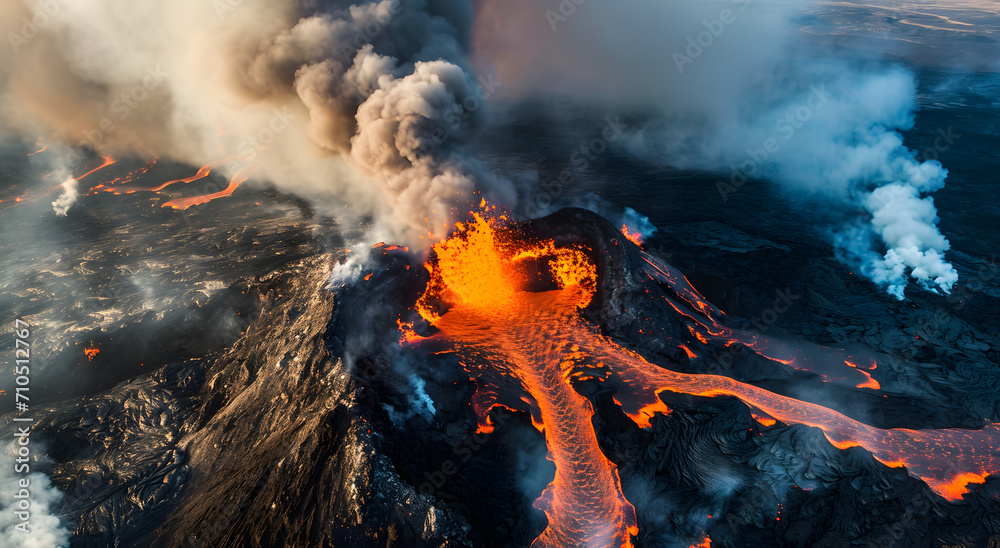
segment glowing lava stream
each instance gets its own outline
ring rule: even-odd
[[[1000,429],[992,424],[981,430],[946,429],[938,430],[881,429],[866,425],[831,409],[786,397],[723,376],[682,374],[662,368],[605,338],[579,315],[578,308],[589,305],[597,284],[596,268],[581,248],[556,248],[552,242],[533,245],[499,238],[492,221],[477,214],[469,225],[459,223],[456,234],[434,246],[435,255],[427,265],[431,278],[416,310],[438,333],[423,338],[410,326],[402,325],[404,341],[412,343],[435,338],[458,352],[463,366],[478,386],[472,402],[482,431],[493,429],[487,414],[495,405],[531,412],[533,423],[544,433],[549,455],[556,467],[555,478],[535,503],[548,517],[548,528],[532,543],[533,548],[576,546],[632,546],[630,536],[638,533],[634,508],[623,496],[616,466],[601,452],[592,423],[593,409],[589,401],[574,390],[571,380],[593,376],[618,388],[617,404],[641,427],[648,427],[653,414],[671,412],[658,396],[665,390],[707,397],[735,396],[756,410],[762,425],[774,420],[820,428],[838,449],[861,445],[888,466],[906,466],[909,474],[924,480],[937,493],[951,500],[960,498],[966,486],[1000,470],[995,448],[1000,446]],[[557,289],[535,292],[526,289],[539,275]],[[688,284],[678,281],[674,288],[680,296],[690,290],[692,299],[710,308]]]
[[[487,414],[495,404],[523,410],[523,406],[510,391],[501,388],[507,379],[519,382],[528,396],[534,424],[545,432],[549,458],[557,466],[554,480],[534,504],[548,516],[548,526],[532,547],[603,546],[631,546],[630,536],[638,533],[634,509],[622,494],[616,466],[602,453],[590,421],[594,413],[590,402],[573,389],[568,378],[573,361],[561,359],[572,356],[571,332],[562,329],[576,314],[577,307],[588,305],[596,282],[596,273],[581,250],[550,247],[522,250],[512,260],[529,260],[547,256],[561,290],[533,293],[520,290],[507,258],[500,256],[491,224],[477,214],[473,223],[458,237],[436,244],[437,266],[428,265],[433,277],[418,305],[421,315],[441,331],[440,336],[470,354],[484,352],[509,358],[464,364],[479,386],[473,404],[479,417],[481,430],[492,430]],[[452,307],[440,317],[432,308],[437,297],[444,297]],[[411,332],[407,336],[412,341],[420,339]]]
[[[171,200],[163,204],[162,207],[169,207],[180,210],[184,210],[194,205],[203,204],[218,198],[230,195],[258,169],[255,165],[240,171],[233,175],[227,187],[220,191],[210,194],[185,198],[180,198]]]
[[[680,302],[665,296],[666,302],[678,313],[690,321],[687,326],[692,335],[704,345],[714,340],[728,347],[739,342],[760,356],[799,370],[817,373],[824,382],[878,390],[882,387],[865,369],[872,370],[878,368],[875,360],[871,355],[858,356],[849,354],[843,351],[802,342],[795,346],[778,339],[732,329],[720,324],[717,319],[723,315],[722,311],[707,302],[679,271],[642,252],[642,256],[648,267],[644,272],[652,280],[666,283],[674,289]],[[700,357],[697,353],[686,347],[685,351],[691,358]],[[860,368],[859,364],[869,364]]]

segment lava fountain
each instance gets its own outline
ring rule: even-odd
[[[555,477],[534,505],[546,514],[548,525],[531,547],[601,546],[630,547],[638,530],[634,508],[623,495],[616,465],[602,453],[592,422],[593,404],[574,389],[575,380],[596,379],[617,390],[616,402],[639,427],[647,428],[653,415],[671,412],[658,394],[668,391],[705,397],[734,396],[749,405],[762,423],[800,424],[820,428],[832,444],[841,449],[860,445],[887,466],[905,466],[911,475],[924,480],[937,494],[952,500],[962,497],[967,485],[1000,470],[1000,430],[993,423],[980,430],[949,429],[937,430],[881,429],[859,422],[837,411],[774,393],[721,375],[678,373],[654,364],[604,336],[580,314],[598,291],[598,269],[583,245],[556,246],[555,242],[526,237],[518,228],[483,203],[468,223],[458,223],[453,236],[436,244],[427,266],[431,279],[415,307],[422,325],[401,324],[404,342],[411,344],[434,339],[454,352],[477,387],[471,403],[478,418],[480,432],[493,430],[488,411],[497,406],[530,412],[533,424],[544,434],[550,460],[556,465]],[[697,342],[708,343],[698,330],[722,328],[711,320],[712,308],[677,271],[643,252],[647,276],[669,283],[675,297],[667,299],[695,336],[684,348],[688,356],[697,355]]]

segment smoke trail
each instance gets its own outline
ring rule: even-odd
[[[418,246],[423,236],[442,236],[457,208],[464,208],[474,190],[492,190],[510,197],[502,181],[480,175],[478,166],[459,152],[484,122],[483,100],[488,93],[471,74],[465,57],[472,9],[466,0],[391,0],[313,3],[258,0],[181,1],[154,5],[124,5],[106,0],[72,2],[0,0],[0,29],[11,45],[0,49],[0,116],[9,130],[33,141],[38,135],[70,145],[89,145],[102,153],[158,156],[195,165],[236,157],[224,170],[232,174],[250,162],[260,166],[260,176],[282,189],[314,200],[327,213],[377,218],[374,238],[396,238]]]
[[[443,235],[475,191],[492,192],[511,207],[515,198],[509,183],[488,175],[463,149],[487,121],[483,103],[495,89],[472,75],[467,57],[472,44],[477,65],[496,67],[505,97],[569,94],[612,108],[645,112],[650,122],[630,132],[627,144],[637,155],[683,167],[728,171],[718,187],[724,200],[753,178],[768,178],[799,195],[822,195],[842,210],[867,213],[873,219],[865,232],[834,228],[841,256],[900,298],[909,279],[930,290],[949,292],[958,276],[944,258],[948,242],[937,230],[933,204],[925,195],[941,187],[946,173],[938,162],[918,162],[896,132],[911,127],[914,95],[911,75],[873,63],[833,60],[813,55],[794,30],[803,3],[735,1],[718,3],[641,1],[630,5],[552,2],[543,6],[519,0],[503,7],[480,0],[474,20],[471,0],[330,2],[309,9],[296,2],[183,0],[161,5],[122,5],[106,0],[65,3],[0,0],[0,27],[12,47],[0,50],[0,115],[9,129],[32,139],[39,134],[73,145],[89,144],[103,153],[155,154],[197,165],[237,156],[224,170],[233,173],[252,162],[281,189],[313,199],[324,213],[377,219],[370,238],[400,240],[420,248]],[[909,186],[909,200],[878,188],[889,185]]]

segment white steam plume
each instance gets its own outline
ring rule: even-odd
[[[724,171],[725,177],[716,183],[722,201],[728,201],[755,178],[772,179],[794,195],[818,195],[834,206],[870,214],[867,237],[845,237],[851,228],[835,228],[835,243],[860,271],[900,300],[910,278],[926,290],[949,293],[959,276],[943,255],[951,245],[937,228],[938,218],[932,199],[925,195],[943,187],[947,172],[937,160],[919,161],[897,131],[912,128],[915,92],[912,76],[898,67],[869,74],[832,61],[822,61],[805,78],[810,87],[788,95],[773,106],[722,121],[704,134],[689,133],[683,125],[648,126],[630,137],[632,149],[646,156],[673,159],[682,166]]]
[[[5,444],[0,455],[0,491],[4,496],[0,498],[0,543],[6,548],[48,548],[65,547],[69,545],[70,532],[62,526],[58,517],[52,511],[62,498],[62,493],[52,485],[48,477],[43,473],[35,471],[23,474],[15,472],[15,465],[19,447],[14,440]],[[30,458],[27,464],[34,468],[38,462],[38,458]],[[41,449],[32,445],[31,450],[36,454]],[[20,518],[27,517],[27,524]],[[21,516],[17,512],[25,512]]]
[[[472,10],[467,0],[403,0],[310,2],[258,0],[227,1],[180,0],[162,3],[122,3],[109,0],[80,0],[72,2],[0,0],[0,29],[11,45],[0,49],[0,118],[7,129],[33,141],[38,135],[70,145],[91,145],[103,154],[155,155],[196,165],[231,159],[222,171],[234,172],[251,163],[260,167],[259,177],[274,182],[279,188],[314,200],[323,212],[376,218],[374,239],[393,239],[417,246],[444,233],[455,211],[463,212],[475,189],[511,196],[500,180],[480,176],[478,166],[459,152],[484,121],[483,100],[487,94],[470,73],[465,56]]]
[[[943,258],[943,252],[950,248],[949,241],[936,229],[937,215],[932,198],[921,196],[918,188],[907,184],[893,183],[877,188],[865,201],[865,207],[873,214],[872,227],[889,249],[882,258],[872,258],[864,263],[870,270],[867,274],[875,281],[887,286],[889,292],[901,300],[903,299],[907,272],[924,289],[933,290],[937,287],[948,292],[958,279],[957,271]]]
[[[76,179],[69,177],[61,184],[62,192],[52,204],[55,213],[60,216],[66,216],[72,205],[76,203],[78,195],[77,189],[79,184]]]
[[[900,299],[910,278],[931,291],[949,292],[958,276],[943,255],[950,245],[938,230],[934,204],[926,195],[943,187],[947,171],[936,161],[921,162],[904,145],[898,131],[912,127],[916,92],[911,74],[878,61],[821,55],[809,46],[795,19],[806,11],[837,8],[805,0],[796,2],[743,0],[713,2],[640,0],[624,3],[542,1],[531,16],[535,0],[511,0],[512,10],[483,0],[476,24],[474,60],[497,68],[507,99],[555,92],[575,95],[580,101],[631,113],[642,112],[648,123],[631,129],[623,140],[631,151],[647,159],[680,167],[718,172],[720,199],[730,201],[752,178],[776,181],[791,196],[821,197],[830,208],[847,215],[868,214],[871,220],[862,231],[849,227],[833,227],[837,254]],[[548,10],[549,18],[538,17],[537,9]]]

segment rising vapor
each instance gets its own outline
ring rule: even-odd
[[[69,210],[77,200],[78,194],[77,190],[78,184],[76,179],[69,177],[60,185],[62,192],[52,204],[55,213],[60,216],[66,216]]]
[[[535,1],[514,0],[515,9],[501,10],[487,1],[480,5],[490,17],[477,19],[473,59],[497,69],[507,97],[521,98],[554,94],[572,95],[585,104],[641,116],[642,123],[632,125],[623,138],[628,150],[645,159],[682,168],[716,172],[721,208],[745,187],[766,179],[778,183],[790,200],[784,207],[817,198],[843,217],[868,216],[863,230],[850,221],[829,228],[837,256],[900,299],[910,279],[927,290],[949,292],[957,280],[957,273],[943,256],[950,244],[937,228],[937,214],[928,194],[942,188],[947,172],[938,161],[919,161],[897,132],[911,128],[916,107],[914,78],[908,71],[876,60],[834,58],[809,46],[795,19],[814,2],[696,1],[662,2],[647,0],[626,4],[585,3],[563,13],[555,0],[541,3],[560,14],[553,29],[537,12]]]

